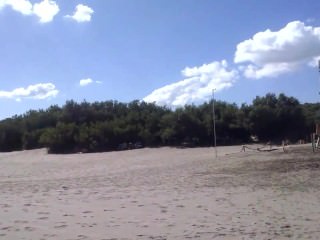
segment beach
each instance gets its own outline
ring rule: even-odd
[[[0,239],[30,239],[34,240],[55,239],[65,240],[95,239],[99,240],[150,239],[162,240],[167,239],[319,239],[320,199],[320,153],[313,153],[310,144],[287,147],[287,152],[280,150],[267,152],[249,151],[241,152],[241,146],[218,147],[218,158],[212,147],[204,148],[147,148],[134,150],[100,153],[56,155],[48,153],[43,149],[5,153],[0,153]]]

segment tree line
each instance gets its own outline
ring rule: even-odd
[[[80,103],[70,100],[61,107],[55,105],[43,110],[31,110],[22,115],[17,115],[0,121],[0,151],[9,151],[40,148],[45,147],[52,153],[93,152],[117,150],[121,144],[140,143],[148,147],[167,146],[179,146],[183,144],[189,146],[211,146],[213,142],[213,115],[212,102],[206,102],[200,105],[188,105],[174,110],[151,103],[136,100],[129,103],[123,103],[116,101],[109,101],[89,103],[85,101]],[[256,97],[251,104],[243,104],[239,106],[222,101],[215,101],[215,113],[217,141],[217,145],[241,144],[251,142],[254,135],[260,142],[269,141],[280,141],[286,139],[294,142],[300,139],[308,140],[310,133],[314,131],[315,124],[320,118],[320,103],[310,103],[300,104],[298,100],[283,94],[277,95],[270,93],[262,97]]]

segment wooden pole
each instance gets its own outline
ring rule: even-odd
[[[217,158],[217,154],[216,139],[216,133],[215,118],[215,109],[214,100],[215,102],[214,97],[214,93],[215,89],[213,89],[212,92],[212,102],[213,118],[213,125],[214,141],[215,157],[216,158]]]

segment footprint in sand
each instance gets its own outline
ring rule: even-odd
[[[63,217],[75,216],[73,214],[63,214]]]
[[[24,227],[24,230],[31,232],[35,230],[35,228],[27,226],[28,227]]]
[[[167,238],[163,236],[149,236],[149,239],[160,240],[166,240]]]
[[[27,224],[28,222],[29,221],[21,220],[15,220],[14,223],[19,224]]]
[[[84,235],[78,235],[77,238],[78,236],[78,240],[88,239],[88,237]]]
[[[51,213],[47,212],[39,212],[36,214],[43,215],[49,215]]]
[[[1,207],[4,208],[11,208],[12,206],[8,204],[1,204]]]
[[[12,226],[8,226],[6,227],[0,228],[0,230],[5,230],[9,231],[14,228]]]
[[[91,227],[98,225],[95,223],[91,224],[87,223],[78,223],[76,224],[81,225],[82,228],[88,228],[86,227],[93,228]]]
[[[85,211],[81,213],[87,214],[88,213],[92,213],[92,211]]]
[[[167,212],[167,207],[163,206],[160,206],[161,212],[162,213],[167,213],[168,211]]]
[[[64,224],[60,225],[54,226],[55,229],[60,229],[65,228],[69,225]]]
[[[44,239],[49,238],[53,238],[57,236],[56,234],[45,234],[42,236],[46,238]]]
[[[108,209],[104,209],[104,212],[110,212],[115,210]]]
[[[68,226],[66,222],[56,222],[55,224],[57,225],[53,227],[56,229],[66,228]]]
[[[28,196],[23,196],[23,198],[28,199],[33,197],[33,195],[26,195]]]
[[[182,205],[178,205],[175,207],[180,208],[184,208],[186,206]]]

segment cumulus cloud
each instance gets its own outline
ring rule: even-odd
[[[211,94],[211,90],[215,88],[218,91],[231,87],[237,79],[239,72],[248,78],[258,79],[268,77],[276,77],[282,74],[294,71],[303,65],[317,66],[320,58],[320,27],[309,26],[300,21],[294,21],[289,23],[281,29],[277,31],[268,30],[256,33],[253,37],[238,44],[236,50],[234,58],[234,63],[238,65],[238,70],[228,70],[227,61],[215,62],[192,68],[186,68],[181,72],[186,78],[181,81],[171,84],[155,90],[143,99],[145,102],[155,102],[160,105],[174,106],[179,106],[187,104],[200,102],[209,98]]]
[[[104,82],[100,81],[94,81],[90,78],[86,78],[88,79],[82,79],[79,81],[79,85],[83,87],[84,86],[94,83],[98,84],[102,84]]]
[[[10,6],[12,9],[18,12],[19,12],[24,15],[31,15],[32,13],[32,5],[30,1],[26,0],[0,0],[0,9],[6,6]]]
[[[87,6],[82,4],[78,4],[76,7],[75,11],[74,11],[73,15],[67,15],[64,17],[70,18],[78,22],[90,22],[91,20],[92,14],[94,13],[93,9]]]
[[[82,79],[79,81],[79,85],[82,87],[86,86],[93,83],[100,84],[104,83],[101,81],[94,81],[90,78],[85,78],[87,79]]]
[[[79,85],[81,86],[85,86],[93,83],[93,80],[90,78],[86,78],[88,79],[82,79],[79,81]]]
[[[276,77],[287,72],[293,71],[294,70],[298,67],[298,63],[287,63],[283,62],[285,63],[270,64],[266,64],[262,67],[259,67],[255,65],[250,64],[245,67],[239,68],[243,70],[244,76],[248,78],[259,79],[265,77]]]
[[[35,3],[33,7],[33,13],[37,16],[38,16],[40,20],[39,21],[43,23],[51,22],[56,14],[58,14],[59,10],[60,10],[59,7],[55,1],[49,0],[43,0],[43,1],[39,3]]]
[[[289,22],[284,28],[274,32],[269,29],[263,32],[256,33],[253,37],[238,44],[234,59],[234,63],[245,63],[249,64],[243,67],[245,77],[251,78],[274,77],[286,72],[293,71],[303,64],[311,62],[316,57],[320,55],[320,27],[306,26],[303,22],[297,21]]]
[[[318,67],[320,71],[320,56],[316,56],[318,57],[314,57],[308,64],[309,66],[314,67]]]
[[[216,89],[216,91],[220,91],[227,88],[231,87],[236,79],[238,75],[237,70],[228,70],[227,62],[224,60],[220,62],[217,61],[197,67],[190,68],[188,67],[183,70],[182,73],[186,78],[178,82],[164,86],[164,87],[154,90],[150,95],[146,96],[143,100],[147,102],[154,102],[160,105],[177,107],[187,104],[197,103],[203,101],[207,100],[211,97],[212,89]]]
[[[0,11],[4,6],[9,6],[14,10],[24,15],[35,15],[39,17],[39,21],[43,23],[51,22],[56,14],[58,14],[59,10],[59,7],[55,1],[51,0],[44,0],[40,2],[33,5],[32,4],[29,0],[0,0]]]
[[[22,101],[20,100],[25,98],[36,99],[46,99],[54,97],[59,93],[54,84],[50,83],[38,83],[40,84],[30,85],[25,88],[17,88],[11,91],[1,91],[0,89],[0,98],[3,98],[14,99],[18,101]]]

